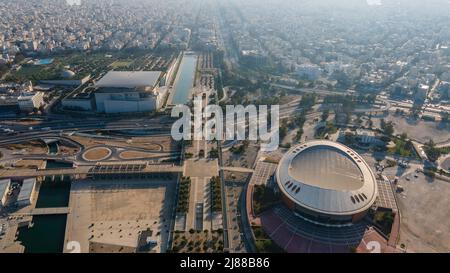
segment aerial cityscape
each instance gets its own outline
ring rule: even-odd
[[[450,253],[450,2],[445,0],[24,0],[0,0],[0,253],[378,253]]]

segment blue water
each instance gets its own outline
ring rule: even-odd
[[[38,216],[33,216],[32,221],[35,225],[30,228],[26,226],[19,228],[18,239],[24,246],[26,253],[59,253],[63,252],[64,241],[67,216],[65,215],[40,215]],[[36,208],[66,207],[69,203],[71,181],[69,177],[64,177],[62,180],[60,176],[56,176],[54,180],[47,176],[40,187]],[[70,167],[73,164],[51,161],[47,161],[46,169]]]
[[[47,59],[41,59],[36,62],[35,61],[35,65],[46,65],[50,64],[55,60],[51,58]]]
[[[193,87],[195,74],[196,70],[197,60],[197,55],[184,55],[179,68],[178,73],[179,74],[176,80],[173,91],[174,93],[171,104],[185,104],[189,99],[190,91]]]

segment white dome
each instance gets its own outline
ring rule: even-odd
[[[73,71],[69,70],[66,70],[62,72],[61,75],[63,78],[71,78],[76,75],[75,74]]]
[[[369,209],[375,201],[377,194],[376,179],[372,171],[363,158],[354,151],[342,144],[323,140],[315,140],[294,147],[284,155],[278,167],[277,174],[277,182],[283,194],[296,204],[309,210],[330,215],[352,215]]]

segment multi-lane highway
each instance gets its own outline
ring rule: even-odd
[[[12,124],[9,122],[1,122],[2,126],[8,127],[14,131],[14,133],[0,135],[0,144],[2,144],[40,137],[51,136],[57,134],[71,132],[83,132],[96,130],[103,131],[117,131],[144,130],[156,133],[170,133],[171,126],[173,122],[171,119],[163,117],[150,119],[146,118],[123,120],[116,120],[116,121],[107,119],[91,120],[52,121],[48,122],[43,122],[38,125],[28,126],[17,124]]]
[[[100,118],[96,119],[92,118],[83,120],[70,118],[67,120],[58,120],[42,121],[35,125],[27,125],[24,123],[16,122],[9,120],[0,122],[0,126],[11,129],[14,133],[0,135],[0,144],[3,144],[36,138],[36,137],[51,136],[57,134],[71,132],[83,132],[96,130],[103,131],[119,131],[144,130],[160,134],[163,133],[169,133],[174,120],[168,116],[160,116],[151,118],[147,117],[139,118],[122,119],[112,118]],[[298,104],[299,100],[295,100],[287,104],[280,106],[280,119],[290,117],[301,109]],[[249,116],[250,120],[256,118],[253,116]]]

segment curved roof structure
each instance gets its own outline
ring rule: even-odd
[[[96,87],[124,88],[151,87],[152,88],[156,86],[160,77],[163,72],[157,71],[109,71],[97,82],[95,84]]]
[[[277,182],[282,192],[295,203],[312,211],[332,215],[352,215],[367,210],[375,201],[377,194],[376,178],[370,168],[361,156],[351,149],[339,143],[322,140],[315,140],[294,147],[287,152],[280,162],[277,172]]]
[[[73,71],[69,70],[65,70],[61,72],[61,76],[64,78],[70,78],[76,75],[75,74]]]

